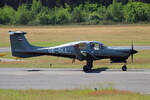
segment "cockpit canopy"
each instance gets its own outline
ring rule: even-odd
[[[103,44],[99,42],[91,42],[90,45],[91,49],[97,50],[104,49],[106,46]]]
[[[103,44],[99,42],[95,42],[91,41],[93,42],[81,42],[75,45],[75,47],[80,49],[81,50],[85,50],[89,45],[90,47],[90,49],[97,50],[104,49],[106,46]]]

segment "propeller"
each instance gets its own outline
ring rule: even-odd
[[[134,48],[133,41],[132,41],[130,55],[131,53],[131,61],[133,64],[133,54],[137,53],[139,51],[134,50]]]
[[[133,42],[132,40],[131,51],[131,61],[133,64],[133,51],[134,49]]]

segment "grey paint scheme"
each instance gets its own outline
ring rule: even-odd
[[[95,41],[80,41],[68,43],[66,44],[53,47],[39,47],[31,45],[29,43],[24,36],[27,33],[25,32],[20,31],[12,32],[14,31],[9,31],[10,36],[10,40],[11,46],[12,56],[21,57],[23,58],[32,57],[44,55],[58,56],[63,57],[71,58],[81,60],[79,61],[88,60],[90,56],[93,60],[106,59],[111,59],[112,62],[126,62],[126,60],[131,54],[132,49],[129,48],[113,47],[104,46],[102,49],[102,46],[103,44],[99,42]],[[86,49],[84,50],[80,50],[76,48],[75,47],[76,44],[80,44],[78,43],[86,43]],[[98,49],[100,50],[95,50],[91,48],[90,43],[98,43],[100,48]]]

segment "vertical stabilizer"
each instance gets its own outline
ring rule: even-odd
[[[30,57],[39,56],[39,54],[33,54],[31,53],[36,52],[37,49],[42,47],[38,47],[30,45],[28,41],[27,40],[24,35],[26,34],[26,32],[20,31],[14,31],[16,32],[12,31],[9,31],[10,37],[10,42],[11,46],[12,56],[20,57],[25,58]]]
[[[32,47],[26,39],[24,35],[27,33],[22,31],[17,31],[15,32],[9,31],[10,36],[10,40],[11,46],[12,51],[16,49],[22,49],[26,50],[31,48]]]

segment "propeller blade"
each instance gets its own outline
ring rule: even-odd
[[[132,47],[131,45],[132,52],[134,49],[133,40],[132,43]]]
[[[132,40],[131,49],[131,63],[133,63],[133,57],[134,47],[133,42]]]
[[[133,54],[131,54],[131,63],[133,63]]]

